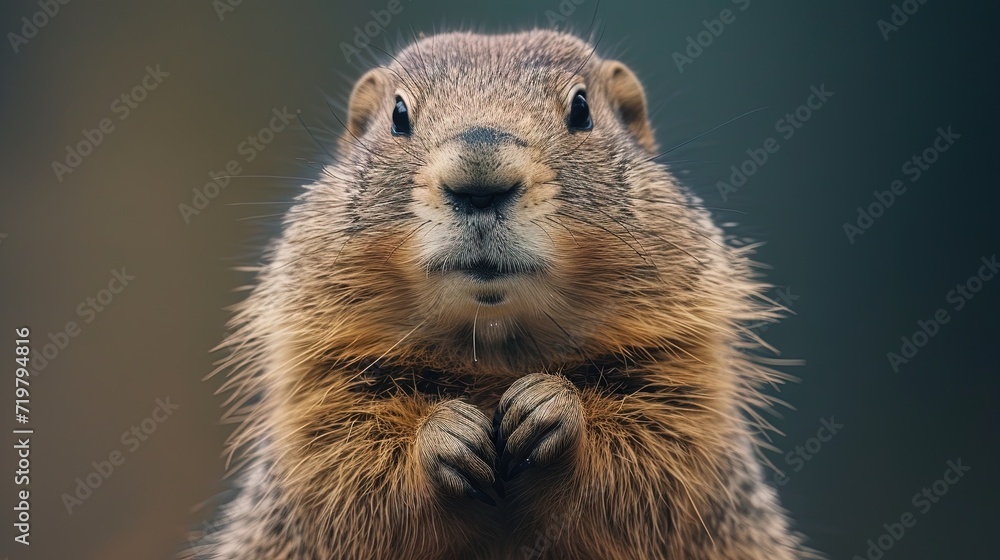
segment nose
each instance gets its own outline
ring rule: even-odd
[[[474,213],[487,212],[502,208],[515,198],[521,186],[517,183],[502,183],[492,184],[473,183],[454,186],[445,185],[444,190],[447,197],[457,211],[473,214]]]

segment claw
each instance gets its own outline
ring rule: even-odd
[[[466,495],[470,498],[476,499],[485,503],[491,506],[496,506],[498,501],[484,491],[477,488],[473,485],[469,484],[466,490]]]
[[[506,445],[503,445],[503,450],[499,460],[498,459],[496,471],[499,479],[505,482],[509,480],[509,472],[510,470],[509,465],[511,461],[511,456],[506,449]]]
[[[534,465],[534,461],[529,457],[524,459],[519,463],[514,466],[506,475],[506,480],[511,480],[530,468]]]
[[[463,470],[451,464],[445,463],[444,466],[460,479],[465,489],[465,493],[467,497],[481,501],[491,506],[497,505],[496,492],[492,493],[480,487],[472,482],[472,478],[466,474]],[[494,480],[491,490],[495,489],[496,480]]]
[[[502,482],[498,476],[494,481],[493,488],[494,493],[501,499],[505,499],[505,489]]]
[[[559,429],[562,424],[561,420],[554,422],[527,442],[523,447],[527,451],[528,455],[512,467],[508,464],[513,461],[513,457],[505,448],[499,464],[498,470],[505,482],[513,479],[530,468],[535,465],[535,456],[539,447],[546,439],[550,437]]]

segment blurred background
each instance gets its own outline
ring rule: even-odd
[[[30,326],[31,364],[30,547],[14,543],[16,439],[9,431],[0,456],[0,555],[14,559],[168,559],[212,511],[202,504],[225,489],[223,443],[232,426],[220,425],[219,378],[204,381],[239,286],[249,279],[230,267],[255,262],[287,202],[329,156],[303,129],[304,122],[328,149],[339,128],[324,99],[344,100],[353,80],[383,54],[364,43],[389,51],[419,32],[470,28],[490,32],[553,26],[600,38],[599,52],[627,63],[646,85],[659,142],[669,149],[748,111],[756,111],[662,157],[736,235],[767,242],[757,253],[777,298],[795,314],[760,331],[784,356],[806,361],[792,371],[802,382],[782,387],[779,396],[794,408],[783,410],[770,459],[788,475],[774,479],[783,501],[812,545],[836,558],[995,558],[999,412],[997,344],[1000,283],[985,265],[1000,249],[996,200],[997,9],[987,2],[856,0],[837,2],[730,0],[658,2],[365,0],[349,3],[298,0],[278,3],[233,0],[72,2],[9,0],[0,9],[0,27],[8,40],[0,49],[0,153],[5,184],[0,193],[0,345],[13,359],[17,327]],[[15,364],[6,358],[0,395],[4,431],[21,428],[13,413]],[[205,188],[212,174],[239,174],[222,189]],[[747,163],[770,139],[777,148],[763,164]],[[909,512],[916,525],[888,533]],[[930,325],[941,308],[948,322]],[[959,479],[949,463],[969,468]],[[831,438],[823,423],[842,425]]]

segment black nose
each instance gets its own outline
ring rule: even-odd
[[[471,184],[458,186],[443,186],[446,195],[456,210],[470,213],[483,212],[501,208],[514,198],[519,190],[519,184],[496,185]]]

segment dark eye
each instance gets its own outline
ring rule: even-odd
[[[593,129],[593,124],[590,113],[588,104],[586,100],[584,91],[580,89],[573,98],[571,103],[570,112],[567,121],[568,127],[572,130],[579,130],[584,131]]]
[[[411,125],[407,106],[400,96],[396,96],[396,103],[392,115],[392,134],[396,136],[409,136],[411,133]]]

